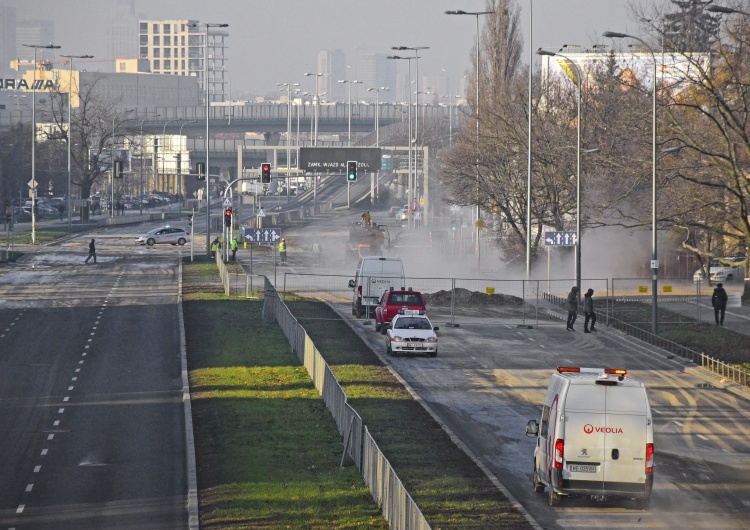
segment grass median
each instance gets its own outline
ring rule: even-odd
[[[343,469],[339,467],[344,446],[329,412],[275,322],[263,322],[261,316],[262,301],[230,299],[223,296],[213,262],[186,262],[183,277],[185,292],[184,308],[195,430],[201,527],[206,528],[260,528],[313,529],[388,528],[354,464],[348,459]],[[305,323],[306,329],[329,364],[374,437],[434,529],[530,529],[528,523],[410,395],[345,322],[327,319],[329,308],[316,302],[290,302],[291,309],[313,310],[322,318]]]

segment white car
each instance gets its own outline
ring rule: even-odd
[[[745,272],[743,265],[746,257],[740,256],[733,256],[731,257],[725,257],[720,260],[716,258],[710,260],[709,271],[709,283],[712,284],[724,282],[730,282],[736,279],[744,280]],[[693,278],[694,282],[705,281],[705,276],[702,270],[698,269],[694,274]],[[730,266],[729,263],[737,264]]]
[[[135,242],[144,245],[151,246],[155,244],[169,244],[182,246],[189,241],[189,234],[186,230],[169,226],[165,226],[163,227],[157,228],[136,237]]]
[[[419,353],[432,357],[438,356],[438,339],[436,333],[440,328],[433,327],[423,310],[401,310],[393,319],[386,332],[386,351],[388,355],[414,354]]]

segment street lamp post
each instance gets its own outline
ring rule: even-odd
[[[72,73],[73,59],[77,58],[81,59],[94,58],[90,55],[61,55],[69,60],[69,74],[68,97],[68,121],[67,142],[67,172],[68,176],[67,199],[68,223],[69,230],[72,230],[72,198],[71,157],[71,136],[72,132],[71,109],[71,101],[73,92],[72,87]]]
[[[338,83],[348,84],[348,147],[351,147],[351,117],[352,113],[351,102],[351,88],[352,84],[362,84],[362,81],[352,80],[353,81],[347,80],[338,80]]]
[[[453,100],[462,97],[459,95],[444,95],[440,98],[448,98],[449,118],[449,146],[452,147],[452,137],[453,139],[452,128]]]
[[[143,213],[143,184],[144,162],[144,152],[143,145],[144,147],[143,129],[145,121],[150,118],[146,117],[142,119],[140,129],[140,166],[141,164],[140,173],[140,188],[139,199],[140,215],[144,214]],[[152,117],[158,117],[161,115],[157,114]]]
[[[32,148],[31,153],[32,157],[31,162],[32,170],[32,174],[30,186],[32,190],[32,205],[31,209],[32,221],[32,228],[31,237],[32,245],[35,245],[36,219],[36,212],[35,208],[37,191],[37,185],[35,177],[35,155],[36,133],[36,116],[35,112],[36,92],[37,53],[37,49],[58,49],[61,47],[52,44],[44,45],[31,45],[23,44],[24,47],[29,47],[34,49],[33,77],[32,90]]]
[[[380,107],[379,98],[379,91],[387,91],[391,90],[387,87],[378,87],[376,88],[367,88],[368,92],[371,91],[375,91],[376,95],[376,106],[375,119],[376,141],[376,147],[379,147],[379,111]]]
[[[630,38],[639,41],[648,49],[653,61],[652,112],[652,255],[651,259],[652,281],[652,333],[656,335],[658,330],[657,319],[658,312],[657,307],[658,271],[659,265],[657,255],[657,218],[656,214],[657,200],[657,158],[657,119],[656,109],[657,87],[657,67],[656,56],[653,50],[645,41],[638,37],[629,34],[609,31],[603,33],[603,37],[614,38]]]
[[[112,133],[110,153],[110,183],[111,187],[110,192],[110,202],[109,206],[110,214],[110,218],[114,218],[114,177],[115,155],[115,123],[117,116],[121,113],[117,112],[113,115],[112,124]],[[128,114],[135,111],[131,108],[130,110],[124,111],[123,114]]]
[[[409,68],[408,69],[408,143],[408,188],[407,192],[408,210],[407,221],[409,229],[413,227],[412,205],[414,189],[413,191],[412,176],[412,137],[411,86],[411,60],[418,59],[418,57],[387,56],[388,59],[401,60],[407,60]]]
[[[206,198],[206,255],[210,257],[210,248],[211,244],[210,237],[210,212],[211,208],[210,199],[210,174],[209,153],[210,149],[209,144],[209,112],[210,108],[208,74],[208,44],[209,28],[213,27],[222,28],[228,27],[228,23],[190,23],[190,27],[197,27],[201,25],[205,28],[204,39],[204,75],[203,80],[205,96],[205,115],[206,123],[205,146],[205,176],[206,186],[205,190]]]
[[[321,76],[326,75],[323,73],[305,73],[304,76],[315,76],[315,88],[314,115],[314,125],[313,142],[313,146],[317,146],[318,129],[319,99],[319,86],[318,81]]]
[[[476,209],[475,235],[476,241],[477,269],[479,271],[481,262],[480,233],[480,210],[479,187],[480,178],[479,157],[480,125],[480,80],[481,76],[480,53],[480,40],[479,19],[480,15],[494,14],[494,11],[474,12],[468,12],[461,10],[455,10],[451,11],[445,11],[446,14],[453,15],[468,15],[475,16],[476,20],[476,55],[475,59],[476,67],[476,107],[475,111],[476,123]],[[529,67],[531,70],[531,62]]]
[[[165,184],[167,180],[166,175],[166,170],[165,165],[167,153],[166,144],[166,128],[169,123],[175,120],[171,120],[171,119],[166,121],[163,127],[162,139],[162,143],[161,147],[162,151],[162,159],[161,184],[162,192],[166,191],[167,186]]]
[[[177,183],[177,190],[179,198],[180,204],[181,209],[183,204],[182,189],[182,167],[181,163],[176,175]],[[181,141],[182,137],[182,130],[185,125],[191,123],[195,123],[197,120],[191,120],[182,123],[179,130],[179,154],[181,157],[182,151],[182,145]]]
[[[581,175],[580,171],[581,165],[581,125],[582,73],[578,65],[568,57],[562,54],[539,49],[536,53],[542,56],[560,57],[566,60],[576,71],[577,91],[577,132],[576,155],[576,235],[574,268],[575,272],[576,285],[580,295],[581,289]]]
[[[277,83],[277,86],[283,86],[287,87],[287,127],[286,148],[287,186],[287,202],[290,202],[290,193],[291,187],[290,187],[291,151],[290,145],[291,141],[291,130],[292,124],[291,119],[292,101],[291,94],[292,86],[299,86],[299,83]]]

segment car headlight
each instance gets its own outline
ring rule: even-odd
[[[426,340],[426,342],[433,343],[437,343],[438,341],[437,337],[435,336],[431,337],[428,337]]]
[[[391,341],[400,342],[405,342],[406,340],[405,338],[398,336],[393,336],[391,339]]]

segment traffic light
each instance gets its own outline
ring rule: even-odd
[[[357,161],[347,161],[347,180],[350,182],[356,182],[357,178]]]
[[[113,166],[113,178],[124,178],[123,169],[123,161],[119,160],[115,160]]]
[[[232,209],[230,208],[226,208],[224,214],[224,225],[227,227],[231,227],[232,223]]]
[[[205,163],[199,162],[196,163],[196,168],[197,180],[201,181],[206,179],[205,168]]]
[[[271,181],[271,167],[270,163],[263,163],[261,166],[261,182],[264,183],[270,183]]]

